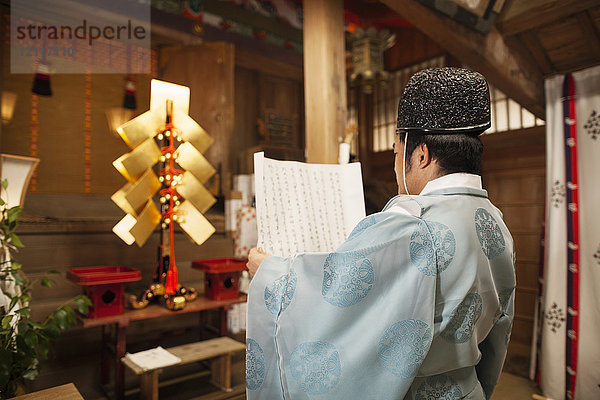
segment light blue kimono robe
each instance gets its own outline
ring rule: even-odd
[[[357,225],[347,240],[333,253],[302,253],[289,258],[269,257],[263,262],[251,283],[248,300],[246,379],[248,399],[475,399],[489,398],[498,380],[505,357],[512,325],[515,280],[513,240],[502,219],[501,213],[489,201],[485,190],[472,187],[445,187],[420,196],[395,196],[381,212],[368,216]]]

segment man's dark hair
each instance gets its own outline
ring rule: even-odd
[[[481,175],[481,164],[483,149],[483,145],[478,136],[462,134],[429,134],[414,132],[409,132],[406,147],[407,169],[410,168],[410,161],[412,154],[418,145],[423,144],[427,145],[432,159],[436,160],[440,168],[442,173],[447,174],[461,172]],[[398,132],[400,141],[404,142],[405,136],[405,132]]]

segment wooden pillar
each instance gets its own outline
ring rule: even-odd
[[[337,163],[338,155],[339,138],[343,138],[346,120],[346,92],[343,0],[303,0],[304,21],[303,26],[304,60],[304,74],[306,126],[306,161],[313,163]]]

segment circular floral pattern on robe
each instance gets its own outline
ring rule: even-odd
[[[500,227],[494,218],[488,211],[483,208],[477,208],[474,219],[476,231],[482,250],[488,259],[491,259],[501,254],[505,248],[505,240],[500,228]]]
[[[396,323],[387,329],[381,338],[378,345],[377,352],[378,358],[385,369],[394,375],[405,378],[411,378],[415,376],[430,347],[432,340],[432,333],[430,327],[423,321],[412,319],[408,319]]]
[[[431,276],[444,271],[450,264],[454,256],[456,249],[456,241],[453,233],[446,225],[436,222],[427,221],[421,220],[410,237],[411,241],[409,245],[410,255],[412,264],[421,272],[426,275]]]
[[[357,236],[365,230],[376,223],[377,222],[374,216],[371,215],[361,220],[355,227],[350,234],[348,238],[348,240],[349,240]]]
[[[460,386],[451,378],[445,374],[429,376],[418,388],[415,395],[415,400],[453,400],[462,398],[463,395]]]
[[[326,259],[324,265],[324,273],[322,287],[322,295],[327,302],[338,307],[346,307],[351,306],[359,302],[366,297],[372,287],[374,280],[374,272],[372,262],[359,252],[352,252],[348,253],[331,253]]]
[[[463,343],[468,341],[472,336],[475,325],[482,313],[482,300],[480,295],[476,293],[469,293],[451,314],[450,321],[446,328],[441,334],[442,337],[448,341],[455,343]]]
[[[332,344],[321,341],[303,343],[297,346],[292,353],[290,359],[290,366],[291,374],[303,391],[310,394],[323,394],[328,392],[338,384],[341,374],[341,364],[338,352]]]
[[[265,287],[264,298],[265,304],[268,310],[273,314],[277,315],[285,310],[291,302],[294,295],[297,284],[297,276],[293,268],[289,273],[280,277]]]
[[[263,350],[257,342],[251,338],[247,338],[246,343],[246,387],[250,390],[255,390],[260,387],[265,377],[266,369],[265,358]]]

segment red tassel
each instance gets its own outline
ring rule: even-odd
[[[135,82],[132,78],[128,77],[126,80],[124,100],[123,101],[123,108],[127,109],[136,110],[137,106],[136,95],[136,87]]]
[[[171,295],[176,293],[178,284],[178,272],[176,267],[174,263],[169,267],[169,271],[167,273],[165,289],[165,293]]]
[[[52,91],[50,81],[50,76],[49,74],[50,70],[47,64],[40,63],[37,67],[31,91],[33,93],[44,96],[52,96]]]

